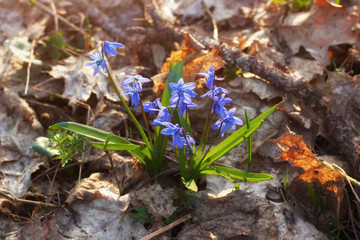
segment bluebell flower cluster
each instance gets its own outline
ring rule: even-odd
[[[155,126],[165,127],[160,132],[164,135],[171,135],[173,139],[173,147],[182,149],[185,147],[186,154],[191,154],[196,143],[194,139],[182,128],[177,124],[171,123],[172,119],[172,114],[178,109],[182,118],[188,109],[197,108],[196,104],[192,102],[192,98],[198,95],[193,91],[196,87],[195,82],[185,83],[182,78],[176,83],[170,83],[169,86],[171,90],[171,97],[169,101],[169,106],[163,107],[159,98],[154,101],[142,103],[141,98],[143,88],[142,84],[150,82],[151,80],[140,75],[126,75],[126,79],[122,83],[121,87],[125,90],[121,95],[129,95],[131,102],[131,106],[137,109],[141,103],[144,112],[148,112],[151,118],[157,111],[157,117],[151,122]],[[211,66],[207,73],[199,73],[197,74],[206,77],[206,86],[210,90],[200,97],[210,97],[212,103],[211,110],[211,114],[216,113],[222,117],[210,128],[215,129],[220,129],[220,135],[224,136],[226,129],[229,128],[234,130],[237,125],[241,125],[244,123],[238,118],[233,116],[236,109],[233,108],[228,111],[224,106],[233,100],[224,96],[230,92],[226,89],[221,87],[215,86],[214,81],[224,79],[215,77],[215,67]],[[124,45],[120,43],[107,41],[102,43],[101,53],[97,52],[88,55],[94,60],[85,64],[86,65],[94,68],[94,76],[102,69],[104,73],[107,73],[107,69],[105,56],[116,56],[116,52],[114,48],[123,47]]]
[[[130,76],[132,75],[126,75],[127,78],[124,80],[122,85],[120,86],[127,90],[120,95],[129,95],[131,99],[131,105],[136,108],[139,106],[139,103],[142,90],[142,84],[144,83],[151,82],[151,80],[140,75]],[[151,110],[152,105],[147,104],[147,111],[151,111],[150,114],[154,114],[153,113],[154,110]]]
[[[171,120],[171,115],[169,111],[169,107],[165,107],[161,105],[160,99],[157,99],[156,101],[155,99],[156,105],[159,108],[157,109],[155,108],[150,110],[156,111],[160,111],[159,112],[156,119],[153,121],[153,125],[156,126],[162,126],[162,123],[166,122],[170,122]]]
[[[184,81],[181,77],[177,83],[170,83],[169,86],[171,90],[171,97],[169,101],[170,104],[167,108],[161,105],[160,99],[157,99],[153,102],[148,102],[144,103],[144,111],[149,112],[150,116],[154,114],[154,112],[158,112],[158,115],[152,123],[155,126],[161,126],[165,127],[160,133],[164,135],[172,135],[173,139],[173,146],[181,149],[185,146],[187,154],[190,154],[196,144],[195,140],[182,128],[177,124],[170,123],[172,119],[170,109],[174,110],[179,109],[180,115],[183,117],[186,111],[191,108],[195,108],[198,106],[192,102],[192,98],[198,95],[192,90],[196,88],[196,83],[184,83]],[[243,123],[238,117],[233,116],[236,109],[234,108],[228,111],[224,106],[233,100],[224,96],[230,92],[227,89],[220,87],[214,85],[214,80],[223,80],[223,78],[217,78],[215,75],[215,70],[214,66],[211,66],[207,73],[200,73],[198,74],[207,77],[207,87],[210,90],[200,97],[210,97],[212,101],[211,111],[212,115],[214,112],[221,116],[212,127],[212,129],[220,129],[221,136],[223,136],[227,128],[235,129],[236,125],[242,125]],[[144,82],[140,77],[130,77],[123,83],[128,85],[131,84],[135,85]]]
[[[177,125],[176,123],[175,125],[169,122],[162,122],[162,125],[166,127],[161,132],[161,134],[166,135],[172,135],[173,137],[173,145],[174,149],[177,145],[180,149],[182,149],[184,145],[183,138],[180,136],[182,135],[184,131],[183,128],[179,127],[178,123]]]
[[[116,56],[117,54],[115,50],[113,49],[119,47],[123,47],[124,45],[120,43],[115,42],[111,42],[105,41],[104,43],[103,41],[102,51],[106,56],[110,55],[112,56]]]
[[[140,75],[130,76],[132,75],[126,75],[127,79],[124,80],[122,85],[121,86],[123,87],[128,86],[134,89],[140,91],[138,92],[142,92],[142,84],[144,83],[151,82],[151,80]]]
[[[233,130],[236,128],[235,124],[240,125],[244,124],[243,123],[238,117],[235,117],[233,116],[235,112],[236,108],[233,108],[228,111],[227,112],[226,108],[222,108],[221,111],[221,116],[222,118],[217,121],[216,122],[213,126],[212,129],[217,129],[222,128],[220,129],[221,135],[222,138],[225,133],[225,132],[228,127]]]
[[[214,80],[224,80],[224,78],[216,78],[215,73],[215,68],[213,64],[210,68],[209,67],[208,73],[196,73],[199,75],[203,76],[207,78],[206,86],[209,90],[210,89],[214,86]]]
[[[93,59],[93,61],[86,63],[85,66],[89,66],[94,68],[93,76],[94,76],[99,72],[101,68],[103,69],[104,73],[107,73],[106,62],[106,60],[97,52],[94,53],[96,54],[91,54],[90,52],[89,56]]]
[[[180,110],[180,114],[183,118],[186,109],[189,108],[196,108],[197,106],[196,104],[192,103],[192,102],[191,98],[197,96],[197,95],[192,89],[196,88],[196,84],[192,82],[184,84],[184,82],[182,78],[180,78],[177,84],[174,83],[170,83],[169,86],[171,90],[170,107],[178,107]]]
[[[120,43],[114,42],[108,42],[106,41],[102,43],[101,55],[99,52],[95,52],[95,54],[88,53],[91,59],[92,57],[93,61],[86,63],[85,66],[93,67],[94,69],[93,76],[94,76],[102,69],[104,73],[107,73],[106,62],[104,55],[109,56],[107,55],[116,56],[116,51],[113,49],[119,47],[123,47],[124,45]]]

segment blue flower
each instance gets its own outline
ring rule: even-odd
[[[157,117],[153,122],[153,125],[156,126],[162,126],[162,122],[170,122],[171,118],[171,115],[169,111],[168,107],[164,107],[162,106],[159,98],[155,100],[156,104],[159,108],[160,109],[149,109],[155,111],[159,111],[159,113]]]
[[[151,82],[151,80],[140,75],[130,76],[132,75],[126,75],[127,79],[124,80],[122,85],[121,85],[122,87],[130,85],[135,89],[139,91],[140,92],[142,92],[142,83]]]
[[[183,117],[187,108],[196,108],[197,106],[197,105],[191,102],[189,103],[185,102],[185,100],[180,100],[178,104],[178,108],[180,109],[180,116],[182,116]],[[176,107],[177,103],[178,102],[175,102],[170,104],[170,107]]]
[[[107,56],[107,55],[116,56],[117,54],[115,50],[113,49],[119,47],[123,47],[124,45],[120,43],[115,42],[111,42],[105,41],[104,43],[103,41],[102,52],[103,53]]]
[[[206,93],[202,95],[201,96],[201,97],[210,96],[211,96],[211,98],[215,101],[217,101],[221,93],[230,93],[225,88],[213,86],[210,91],[209,91]]]
[[[124,92],[120,95],[130,95],[132,107],[133,105],[136,109],[138,107],[140,99],[140,96],[139,91],[132,89],[131,87],[125,86],[124,88],[128,90]]]
[[[216,78],[215,75],[215,68],[213,64],[210,68],[209,67],[208,73],[196,73],[199,75],[206,77],[207,79],[206,87],[209,89],[211,89],[212,88],[214,84],[214,80],[222,80],[225,78]]]
[[[158,99],[154,100],[156,101],[150,102],[146,102],[143,104],[143,108],[145,112],[149,112],[150,117],[154,114],[156,110],[157,102]]]
[[[221,112],[221,115],[222,119],[219,119],[212,127],[212,129],[217,129],[221,127],[221,136],[222,138],[227,128],[228,127],[233,130],[234,130],[236,126],[235,124],[240,125],[244,124],[243,123],[239,118],[233,116],[235,112],[236,108],[233,108],[228,111],[224,108],[223,108]]]
[[[171,94],[170,103],[177,103],[180,97],[180,101],[182,101],[186,103],[191,103],[191,97],[194,97],[198,95],[193,91],[191,90],[194,89],[196,86],[195,82],[194,84],[193,82],[184,84],[184,82],[182,78],[180,78],[177,84],[173,83],[170,83],[169,86],[172,91],[171,90]]]
[[[162,125],[168,128],[164,128],[161,132],[161,134],[166,135],[172,135],[173,137],[173,146],[174,148],[177,146],[182,149],[184,145],[183,138],[182,140],[181,134],[183,134],[183,129],[178,126],[178,124],[175,124],[175,125],[169,122],[163,122]]]
[[[101,53],[95,52],[95,54],[93,54],[89,53],[89,56],[95,61],[90,61],[92,62],[85,63],[85,66],[89,66],[94,68],[94,71],[93,76],[95,76],[100,70],[100,68],[102,68],[105,74],[106,72],[107,74],[106,61],[100,54]]]
[[[185,147],[186,145],[186,154],[189,155],[193,149],[193,145],[194,146],[196,145],[196,141],[188,134],[186,136],[186,140],[185,137],[182,137],[182,140],[184,144]],[[188,145],[189,144],[191,145]]]
[[[174,107],[178,106],[180,109],[180,115],[183,116],[185,112],[186,108],[196,108],[197,106],[196,104],[192,103],[191,97],[194,97],[198,95],[193,91],[192,91],[196,86],[196,84],[192,82],[193,83],[188,83],[184,84],[184,82],[182,78],[180,78],[177,84],[173,83],[170,83],[169,86],[172,90],[171,94],[170,103],[170,107]]]
[[[218,98],[217,100],[214,100],[214,104],[213,102],[211,113],[215,108],[215,110],[217,114],[221,115],[221,112],[224,107],[225,104],[233,102],[231,101],[233,100],[229,98],[225,98],[225,94],[221,94]]]

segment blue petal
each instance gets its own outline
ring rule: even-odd
[[[188,83],[184,84],[183,88],[186,89],[192,89],[196,88],[196,84],[193,82]]]
[[[176,125],[171,124],[173,123],[167,122],[163,122],[162,125],[172,129],[176,129]]]
[[[225,133],[227,126],[226,122],[225,124],[224,122],[221,128],[221,136],[222,138]]]
[[[93,76],[94,76],[98,73],[100,69],[98,65],[97,64],[94,68]]]
[[[235,106],[234,108],[231,108],[228,112],[228,116],[232,116],[235,112],[236,110]]]
[[[208,73],[197,73],[197,75],[200,75],[207,78],[209,75]]]
[[[175,130],[171,128],[164,128],[161,132],[161,134],[166,135],[173,135],[176,130]],[[163,123],[162,124],[163,126]]]
[[[111,47],[123,47],[124,45],[120,43],[114,42],[108,42]]]
[[[212,127],[212,129],[218,129],[220,126],[222,122],[222,119],[218,120],[216,122]]]
[[[93,67],[97,65],[96,62],[97,61],[90,61],[92,62],[88,62],[84,64],[86,66]]]
[[[235,121],[236,124],[239,125],[243,125],[243,121],[239,118],[237,117],[233,117]]]
[[[178,134],[174,134],[173,137],[173,146],[175,147],[177,145],[182,149],[184,145],[184,144],[180,135]]]

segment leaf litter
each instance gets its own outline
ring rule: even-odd
[[[260,59],[267,65],[289,75],[301,89],[302,84],[312,85],[324,94],[325,114],[308,109],[313,104],[292,96],[280,85],[272,84],[268,79],[246,73],[228,78],[221,82],[221,86],[229,90],[241,119],[245,119],[242,111],[246,108],[251,118],[280,100],[284,101],[283,109],[272,116],[253,137],[253,170],[272,173],[275,179],[262,183],[241,183],[240,188],[247,191],[234,191],[233,183],[215,176],[203,178],[205,188],[196,195],[191,219],[177,232],[167,233],[168,237],[188,239],[192,236],[201,236],[216,239],[226,239],[236,237],[248,237],[255,239],[298,239],[327,239],[306,218],[316,225],[328,223],[326,218],[312,218],[318,213],[305,182],[313,183],[313,189],[327,195],[332,210],[326,210],[327,216],[344,219],[344,183],[339,174],[323,166],[308,145],[315,147],[314,151],[330,156],[328,150],[320,148],[318,141],[328,134],[323,128],[323,119],[330,113],[343,117],[350,127],[349,136],[355,141],[359,136],[358,76],[351,75],[356,69],[340,72],[330,71],[328,66],[333,62],[328,53],[330,46],[341,44],[354,44],[356,39],[356,16],[348,10],[355,6],[335,6],[325,1],[317,0],[310,6],[310,10],[297,13],[287,12],[286,5],[278,5],[272,2],[232,1],[227,2],[207,1],[157,1],[159,8],[168,19],[163,24],[185,32],[180,40],[170,31],[162,36],[156,26],[150,26],[154,16],[142,3],[131,1],[116,1],[104,6],[97,0],[84,5],[78,0],[55,3],[58,13],[85,29],[89,26],[94,33],[94,40],[118,40],[128,46],[122,57],[131,59],[113,64],[119,84],[129,74],[145,73],[154,80],[154,94],[150,89],[146,97],[152,100],[161,93],[169,70],[169,61],[185,60],[185,81],[195,81],[202,95],[204,81],[195,73],[204,72],[214,63],[217,74],[221,76],[230,67],[222,55],[220,48],[199,50],[200,45],[190,40],[192,33],[203,42],[212,41],[214,20],[219,31],[219,39]],[[38,207],[32,208],[29,215],[12,210],[7,199],[1,198],[1,218],[10,217],[19,224],[18,217],[26,216],[29,221],[20,228],[15,228],[13,224],[4,225],[1,237],[9,239],[21,238],[32,239],[61,239],[65,238],[82,239],[122,239],[141,238],[164,226],[163,219],[176,213],[175,204],[179,199],[170,188],[163,189],[158,185],[146,186],[136,190],[148,177],[137,161],[123,152],[113,153],[118,176],[128,193],[120,197],[113,179],[107,157],[102,151],[89,148],[88,154],[81,155],[79,161],[83,171],[80,183],[72,176],[73,184],[63,182],[66,186],[61,187],[62,173],[51,175],[55,180],[50,198],[61,206],[53,212]],[[16,76],[25,79],[20,70],[27,64],[21,63],[16,71],[4,59],[0,65],[5,78],[0,80],[1,88],[1,122],[0,141],[1,191],[18,198],[29,198],[29,189],[38,189],[43,194],[47,195],[47,180],[41,178],[31,181],[34,177],[51,168],[47,160],[30,151],[31,145],[35,138],[44,135],[44,123],[37,118],[45,113],[31,107],[16,92],[20,86],[11,79]],[[102,129],[130,137],[132,126],[117,105],[117,99],[105,75],[92,76],[92,71],[85,67],[87,49],[82,53],[44,65],[45,74],[56,79],[51,81],[62,97],[84,102],[90,105],[94,113],[87,121]],[[15,37],[34,39],[40,42],[42,37],[50,35],[53,27],[53,18],[26,4],[16,3],[20,7],[14,9],[8,0],[0,15],[2,21],[0,42],[9,41]],[[247,147],[245,143],[223,159],[219,163],[243,169],[247,159]],[[156,221],[151,227],[133,221],[129,214],[135,206],[148,206],[148,212]],[[303,174],[290,170],[290,187],[286,190],[285,181],[286,164],[277,162],[278,154],[283,159],[303,168]],[[284,192],[288,191],[298,199],[297,204],[306,212],[304,216],[284,200]],[[71,15],[79,12],[89,16],[90,25],[86,26]],[[198,103],[199,111],[194,126],[205,119],[205,103]],[[270,189],[277,189],[277,202],[265,198]],[[282,148],[280,154],[268,140],[276,137]],[[286,124],[300,134],[291,136],[286,130]],[[299,135],[315,136],[306,144]],[[34,88],[33,95],[47,93]],[[61,30],[68,31],[65,24],[60,21]],[[341,159],[341,152],[336,152],[335,159]],[[34,54],[40,57],[38,44]],[[293,162],[303,158],[306,163]],[[8,50],[0,48],[2,56]],[[63,192],[66,187],[71,188],[70,192]],[[32,19],[28,24],[24,19]],[[110,14],[119,11],[123,14]]]

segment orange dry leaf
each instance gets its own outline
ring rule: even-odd
[[[183,78],[185,82],[192,81],[196,78],[196,73],[202,73],[207,72],[210,67],[214,64],[215,70],[222,68],[224,64],[222,58],[218,54],[218,50],[214,49],[211,52],[201,51],[196,52],[191,46],[189,42],[189,38],[187,35],[182,45],[178,51],[172,51],[170,57],[171,58],[167,58],[161,69],[161,73],[168,72],[170,71],[170,61],[174,63],[182,59],[184,64],[184,74]]]
[[[293,180],[292,179],[291,185],[293,185],[293,192],[298,196],[304,193],[300,188],[304,189],[304,183],[311,183],[318,193],[322,194],[332,202],[338,213],[344,190],[345,184],[341,176],[338,172],[331,170],[315,158],[315,155],[302,138],[302,136],[296,135],[293,132],[287,131],[277,139],[271,141],[277,144],[282,151],[281,155],[279,159],[287,161],[294,167],[299,167],[305,171]]]
[[[217,70],[223,67],[223,60],[218,54],[218,50],[214,49],[213,50],[206,54],[202,54],[198,56],[190,62],[186,62],[184,66],[184,79],[189,81],[195,79],[197,73],[207,73],[208,69],[213,65],[214,65],[216,71]]]
[[[171,58],[167,58],[160,71],[161,73],[170,71],[170,61],[174,63],[174,64],[181,59],[183,59],[190,54],[195,52],[195,49],[192,48],[189,42],[189,36],[187,35],[184,40],[179,50],[177,51],[172,51],[170,57]]]

